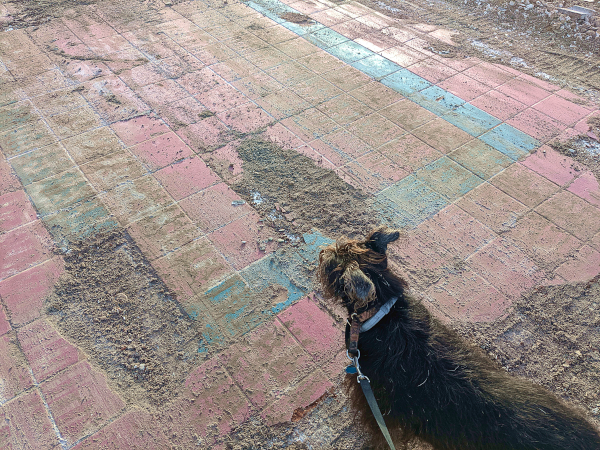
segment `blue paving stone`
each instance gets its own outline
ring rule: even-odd
[[[409,99],[433,113],[439,116],[449,113],[453,111],[465,103],[465,101],[454,95],[436,86],[431,86],[417,92],[408,95]]]
[[[500,120],[481,110],[468,103],[465,103],[452,111],[442,116],[442,118],[475,137],[479,136],[501,123]]]
[[[481,140],[497,150],[503,153],[515,161],[524,156],[528,155],[530,151],[542,145],[539,141],[507,124],[504,123],[484,134],[480,138]]]
[[[333,46],[338,45],[349,40],[348,38],[335,31],[328,28],[323,28],[319,30],[305,35],[305,39],[322,49],[326,49]]]
[[[347,63],[351,63],[360,59],[365,58],[376,54],[374,53],[363,46],[352,41],[347,41],[332,47],[327,48],[326,51],[341,60]]]
[[[310,33],[318,32],[320,30],[325,28],[323,24],[318,23],[310,24],[299,24],[287,21],[281,23],[281,25],[300,36],[306,35]]]
[[[377,196],[383,205],[387,207],[386,214],[391,215],[390,219],[396,226],[403,227],[416,227],[421,223],[434,215],[449,204],[443,196],[432,189],[412,174],[383,191]],[[386,203],[384,199],[390,200]]]
[[[380,79],[400,70],[400,66],[379,55],[372,55],[372,56],[353,62],[351,65],[366,74],[376,79]]]
[[[381,83],[393,89],[403,95],[407,96],[426,88],[432,84],[420,77],[405,69],[401,69],[396,72],[381,79]]]
[[[449,158],[445,156],[427,165],[416,172],[417,179],[425,182],[428,186],[444,196],[447,200],[452,201],[461,197],[484,181],[484,180]]]
[[[277,23],[282,23],[286,21],[280,17],[278,13],[271,10],[266,6],[257,3],[253,1],[249,1],[245,4],[252,8],[256,11],[260,13],[269,18]],[[282,13],[286,11],[282,11]]]

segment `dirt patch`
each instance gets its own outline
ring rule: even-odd
[[[600,142],[587,136],[583,135],[570,139],[565,142],[555,141],[549,144],[553,149],[561,153],[584,165],[595,175],[596,179],[600,182]]]
[[[237,148],[237,153],[243,162],[243,176],[232,183],[231,187],[260,213],[266,223],[291,235],[297,235],[315,228],[330,237],[363,235],[379,222],[376,216],[371,209],[373,198],[349,185],[342,180],[331,170],[318,167],[313,160],[293,150],[288,150],[270,142],[255,137],[242,142]],[[218,171],[222,171],[222,167],[214,167]]]
[[[509,316],[493,323],[463,324],[458,326],[459,332],[469,340],[477,344],[508,371],[542,385],[561,397],[584,408],[598,425],[600,421],[600,276],[586,283],[568,284],[536,288],[517,302]]]
[[[3,18],[4,20],[0,21],[0,30],[22,28],[30,26],[36,26],[50,21],[51,19],[60,17],[65,10],[79,6],[95,4],[97,0],[14,0],[6,3],[5,5],[9,14]]]
[[[197,331],[202,320],[192,320],[181,308],[127,233],[116,230],[73,245],[64,257],[66,273],[60,278],[47,302],[47,311],[62,333],[86,352],[92,360],[106,371],[109,381],[130,402],[159,405],[176,396],[188,372],[199,365],[201,356],[197,351],[201,337]]]
[[[281,14],[279,17],[289,22],[295,23],[298,24],[309,24],[315,22],[308,16],[300,13],[286,12],[288,13]]]

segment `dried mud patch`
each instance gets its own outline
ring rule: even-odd
[[[564,155],[569,157],[585,166],[595,175],[596,179],[600,182],[600,142],[597,140],[587,135],[580,135],[565,141],[554,141],[549,144],[553,149]],[[593,117],[588,122],[590,135],[600,136],[600,117]]]
[[[537,288],[519,300],[508,317],[491,323],[463,324],[457,326],[459,332],[469,340],[477,344],[500,363],[507,371],[526,378],[544,386],[563,398],[586,409],[599,426],[600,419],[600,276],[586,283],[568,284]]]
[[[65,263],[65,274],[60,278],[47,302],[47,311],[63,335],[82,348],[94,362],[105,370],[110,382],[130,402],[152,405],[160,404],[177,396],[188,372],[199,364],[198,343],[201,337],[197,331],[201,320],[192,320],[181,308],[127,233],[117,230],[77,243],[63,256]]]
[[[21,28],[40,25],[54,18],[60,17],[65,10],[76,7],[95,4],[97,0],[13,0],[6,3],[10,14],[4,22],[0,22],[0,30],[11,28]]]
[[[269,225],[285,230],[287,235],[297,235],[315,228],[331,237],[363,235],[373,227],[377,225],[379,221],[372,209],[373,198],[349,185],[342,180],[331,170],[318,167],[313,160],[293,150],[287,150],[271,142],[256,138],[243,141],[237,148],[237,153],[243,164],[243,175],[230,186],[257,210]]]

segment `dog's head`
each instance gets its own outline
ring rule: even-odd
[[[397,240],[400,235],[399,231],[382,226],[375,229],[363,240],[353,240],[342,237],[335,243],[321,250],[319,258],[319,278],[326,297],[340,301],[351,312],[363,310],[373,302],[383,303],[387,300],[382,298],[383,286],[390,287],[387,277],[388,273],[386,252],[388,244]]]

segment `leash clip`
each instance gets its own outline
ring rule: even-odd
[[[353,357],[350,356],[348,351],[345,353],[347,353],[347,357],[352,363],[356,369],[356,370],[358,374],[357,378],[357,382],[360,383],[361,380],[365,380],[370,383],[370,382],[369,378],[362,373],[360,369],[360,365],[358,361],[360,357],[360,350],[357,349],[358,355]]]

